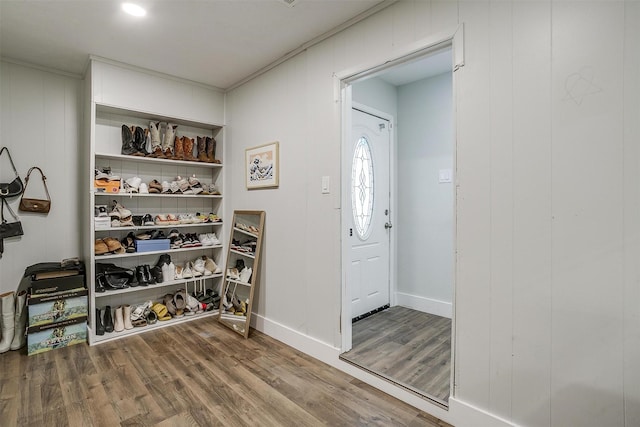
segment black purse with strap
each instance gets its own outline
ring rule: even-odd
[[[5,198],[2,198],[0,210],[0,217],[1,221],[0,226],[0,258],[4,251],[4,239],[6,238],[22,236],[24,234],[23,231],[22,225],[18,218],[9,205]],[[13,218],[15,222],[9,222],[5,219],[4,214],[4,209],[5,205]]]
[[[0,158],[5,151],[6,151],[8,157],[12,167],[15,174],[15,178],[11,182],[7,183],[0,183],[0,198],[4,199],[18,196],[22,193],[24,188],[23,183],[17,171],[9,151],[8,147],[4,146],[0,151]]]
[[[30,168],[25,179],[24,190],[19,205],[19,210],[24,212],[47,213],[50,211],[51,204],[51,200],[46,182],[46,177],[40,168],[36,166]],[[40,172],[47,199],[37,199],[24,197],[24,194],[28,185],[30,174],[35,169]]]

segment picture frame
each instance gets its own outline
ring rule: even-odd
[[[276,141],[254,147],[245,149],[245,174],[246,188],[250,190],[252,189],[275,188],[279,187],[279,142]]]

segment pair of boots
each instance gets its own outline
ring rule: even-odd
[[[126,329],[128,330],[133,328],[131,321],[131,305],[123,305],[116,308],[113,315],[110,305],[105,307],[104,318],[102,317],[100,309],[96,309],[96,324],[95,331],[96,335],[104,335],[105,332],[111,333],[112,332],[121,332]]]
[[[220,163],[220,161],[215,158],[215,153],[217,144],[215,139],[207,136],[208,137],[197,137],[198,142],[197,149],[198,154],[196,159],[201,162],[214,163]]]
[[[16,297],[13,291],[0,295],[1,323],[0,331],[1,335],[0,346],[0,353],[4,353],[10,350],[17,350],[23,347],[26,343],[26,338],[25,336],[27,315],[26,304],[27,291],[21,291]]]
[[[174,146],[175,132],[178,126],[170,123],[167,124],[162,143],[160,140],[160,122],[155,123],[150,121],[151,147],[151,152],[149,157],[174,159]]]
[[[146,149],[148,133],[148,129],[144,129],[138,126],[131,127],[131,128],[124,124],[122,126],[122,144],[121,153],[125,155],[144,156],[149,154]]]

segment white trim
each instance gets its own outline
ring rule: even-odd
[[[451,319],[452,317],[452,303],[410,294],[397,291],[396,296],[397,305],[409,308],[423,312]]]
[[[449,401],[449,407],[452,418],[450,422],[454,425],[463,427],[464,426],[500,427],[516,427],[517,425],[498,416],[485,411],[473,405],[452,397]]]
[[[4,56],[0,56],[0,62],[17,65],[38,70],[71,78],[81,80],[84,78],[83,74],[78,74],[61,70],[54,68],[35,64],[27,62]]]

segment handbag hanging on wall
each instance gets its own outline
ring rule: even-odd
[[[5,151],[8,157],[12,167],[15,174],[15,178],[11,182],[7,183],[0,183],[0,198],[9,198],[19,196],[23,191],[23,185],[22,181],[17,172],[16,168],[14,164],[8,148],[5,145],[0,151],[0,158]]]
[[[46,177],[40,168],[36,166],[30,168],[26,176],[25,181],[24,190],[19,205],[19,211],[41,213],[47,214],[50,210],[51,204],[51,200],[46,182]],[[41,175],[47,199],[40,199],[28,198],[24,196],[29,182],[30,174],[34,169],[38,170]]]
[[[0,210],[0,258],[4,251],[4,239],[7,238],[21,236],[25,233],[23,233],[22,225],[18,218],[9,205],[5,198],[2,198]],[[4,214],[4,209],[5,205],[13,218],[15,222],[9,222],[5,219]]]

